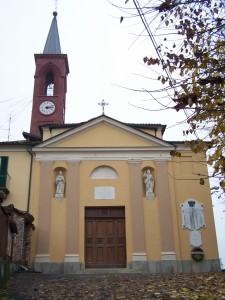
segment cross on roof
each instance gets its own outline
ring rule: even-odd
[[[54,0],[55,2],[55,11],[57,11],[58,4],[58,0]]]
[[[102,115],[104,115],[105,114],[104,109],[106,105],[108,105],[108,103],[107,103],[103,100],[99,103],[97,104],[100,105],[101,105],[102,109]]]

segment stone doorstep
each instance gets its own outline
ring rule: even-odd
[[[122,274],[122,273],[126,274],[137,273],[141,273],[143,274],[145,272],[141,271],[133,270],[129,268],[89,268],[81,270],[75,274]]]

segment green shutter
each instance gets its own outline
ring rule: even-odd
[[[8,170],[8,161],[9,157],[7,156],[1,156],[0,159],[0,188],[4,188],[6,187],[6,183]]]

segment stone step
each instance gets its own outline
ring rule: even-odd
[[[123,274],[134,273],[143,273],[143,270],[142,272],[134,271],[128,268],[97,268],[99,269],[93,268],[88,268],[79,271],[79,274],[120,274],[125,273]]]

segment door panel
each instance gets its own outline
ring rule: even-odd
[[[94,233],[93,226],[93,221],[86,221],[85,231],[86,239],[86,261],[88,262],[92,262],[94,258],[93,255],[93,231]]]
[[[99,268],[126,267],[126,246],[125,229],[125,225],[124,208],[88,208],[88,212],[86,208],[85,231],[85,264],[86,268]]]

